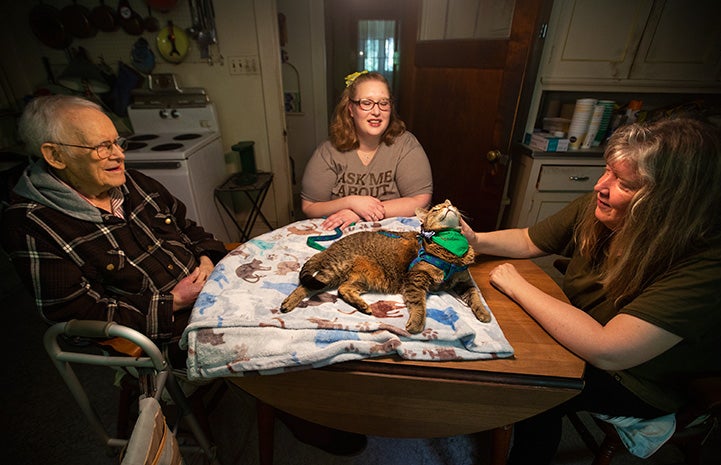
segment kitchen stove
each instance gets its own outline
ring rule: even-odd
[[[214,200],[214,191],[228,176],[225,165],[225,157],[215,107],[208,99],[203,89],[176,89],[168,91],[134,91],[133,102],[128,109],[128,114],[134,133],[128,136],[128,147],[125,151],[125,165],[127,169],[136,169],[158,180],[174,195],[186,205],[188,217],[195,221],[222,241],[229,242],[238,241],[228,233],[234,229],[226,226]]]

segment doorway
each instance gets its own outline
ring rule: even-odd
[[[288,117],[289,145],[303,145],[293,152],[298,180],[314,148],[327,137],[327,122],[344,87],[344,76],[371,66],[359,63],[359,23],[366,20],[368,26],[382,22],[395,31],[392,48],[384,42],[383,49],[393,49],[393,92],[399,114],[411,132],[419,139],[430,159],[434,178],[434,201],[449,199],[466,213],[472,226],[480,231],[496,229],[502,214],[506,181],[509,169],[507,158],[512,143],[522,137],[543,44],[539,31],[550,15],[552,0],[471,0],[461,2],[418,0],[307,0],[313,20],[304,36],[312,39],[319,30],[326,35],[314,48],[309,63],[314,63],[306,85],[318,99],[304,99],[304,114]],[[288,9],[304,2],[285,0]],[[489,161],[490,153],[501,155]],[[305,76],[300,66],[302,82]]]
[[[414,44],[416,37],[417,14],[422,0],[325,0],[328,114],[330,118],[345,86],[344,76],[362,70],[377,71],[383,74],[389,82],[394,99],[399,102],[404,90],[401,83],[407,64],[404,58]],[[397,109],[401,117],[404,118],[402,107],[398,104]]]

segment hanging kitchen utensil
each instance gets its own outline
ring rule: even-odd
[[[100,5],[93,8],[90,13],[90,19],[97,29],[104,32],[111,32],[116,31],[119,27],[119,23],[116,12],[112,7],[105,5],[104,0],[100,0]]]
[[[188,0],[189,9],[191,17],[191,26],[185,30],[191,39],[197,40],[198,35],[200,30],[200,24],[198,16],[198,12],[196,6],[196,0]]]
[[[210,45],[218,45],[214,9],[212,0],[190,0],[191,15],[193,19],[194,29],[197,23],[197,35],[193,36],[197,42],[200,53],[200,57],[207,60],[210,65],[214,64],[214,60],[210,52]],[[220,62],[222,63],[223,59],[218,50]]]
[[[66,49],[72,43],[73,37],[67,33],[60,17],[60,11],[53,6],[44,4],[40,2],[32,8],[29,14],[29,19],[30,27],[35,36],[45,45],[54,49]]]
[[[168,26],[160,30],[156,39],[156,44],[159,52],[166,61],[173,63],[180,63],[186,57],[189,46],[189,42],[188,37],[183,29],[175,26],[172,21],[168,21]]]
[[[152,15],[151,9],[149,5],[147,7],[148,12],[148,16],[144,19],[144,27],[145,31],[150,32],[156,32],[160,29],[160,25],[158,19]]]
[[[60,11],[61,19],[65,28],[68,33],[77,38],[89,38],[95,36],[97,33],[97,29],[90,19],[90,12],[84,5],[78,5],[77,0],[73,0],[73,4],[65,7]]]
[[[118,15],[121,28],[127,33],[133,35],[140,35],[143,31],[143,18],[135,11],[131,7],[128,0],[120,0],[118,4]]]
[[[154,68],[155,62],[155,56],[153,52],[149,47],[148,41],[143,36],[135,42],[131,51],[132,65],[139,71],[145,74],[150,74]]]

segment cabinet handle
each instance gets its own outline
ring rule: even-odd
[[[571,181],[578,182],[584,182],[589,180],[589,176],[569,176],[569,180]]]

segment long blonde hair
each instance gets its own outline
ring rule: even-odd
[[[349,113],[348,108],[352,104],[351,100],[357,98],[356,91],[359,84],[371,80],[376,80],[382,82],[388,90],[390,96],[390,88],[386,79],[382,74],[373,71],[361,74],[352,81],[343,91],[338,104],[336,105],[330,126],[330,141],[337,150],[343,152],[359,148],[359,141],[356,132],[354,123]],[[390,121],[388,126],[381,137],[381,141],[388,145],[392,145],[395,139],[405,131],[405,123],[399,118],[394,103],[390,111]]]
[[[721,236],[721,140],[718,128],[694,119],[681,118],[663,120],[646,125],[628,125],[617,130],[610,138],[605,153],[606,162],[610,164],[622,160],[629,161],[642,181],[642,186],[633,196],[622,224],[612,232],[595,218],[595,199],[588,207],[575,235],[581,254],[593,260],[600,272],[608,297],[618,306],[622,306],[690,254],[700,251]]]

